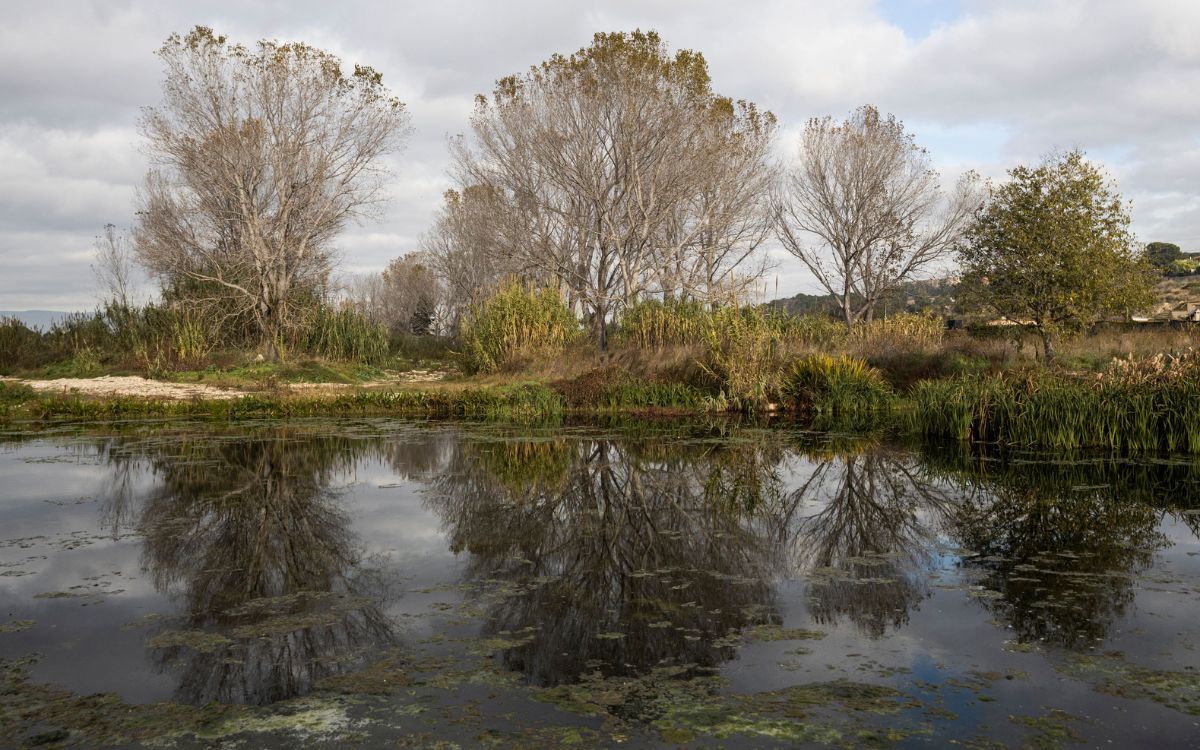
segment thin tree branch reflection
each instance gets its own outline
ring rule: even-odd
[[[813,504],[817,511],[798,520],[792,542],[795,569],[809,577],[809,613],[818,624],[834,624],[846,617],[868,636],[881,638],[890,626],[898,629],[908,622],[909,614],[929,593],[928,577],[936,562],[937,531],[945,514],[954,505],[952,496],[922,472],[920,464],[909,454],[878,447],[859,453],[846,453],[818,460],[810,478],[793,493],[798,499],[797,505]]]
[[[762,451],[762,445],[734,449],[600,440],[589,440],[465,445],[430,501],[445,522],[453,550],[470,552],[468,579],[487,583],[490,606],[484,633],[522,637],[501,656],[506,667],[523,672],[529,681],[543,686],[572,681],[595,669],[607,675],[636,674],[656,666],[677,665],[710,669],[733,655],[733,638],[746,625],[779,620],[771,582],[778,548],[759,511],[780,498],[778,482],[760,473],[762,456],[747,461],[746,450]],[[737,506],[715,501],[729,482],[738,488]],[[734,473],[747,467],[756,476],[736,480]]]
[[[143,565],[160,591],[178,593],[186,605],[181,629],[162,632],[149,641],[158,664],[181,675],[176,700],[196,704],[211,702],[265,704],[307,692],[322,679],[357,669],[397,642],[395,627],[380,608],[387,596],[386,581],[357,553],[348,517],[329,486],[335,474],[348,469],[366,452],[377,448],[366,441],[313,435],[295,441],[286,429],[247,438],[185,438],[142,447],[139,455],[149,462],[160,483],[155,492],[143,501],[137,524],[144,537]]]

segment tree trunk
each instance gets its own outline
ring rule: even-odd
[[[1043,346],[1043,356],[1044,364],[1050,364],[1053,360],[1055,356],[1055,352],[1051,336],[1047,332],[1042,332],[1041,335]]]
[[[601,352],[607,351],[608,343],[606,325],[606,309],[599,305],[594,312],[594,316],[593,323],[595,327],[595,336]]]
[[[256,319],[259,327],[260,337],[260,343],[264,357],[273,362],[282,360],[282,350],[280,344],[280,327],[278,317],[277,307],[262,299],[256,310]]]

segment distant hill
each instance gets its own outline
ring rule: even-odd
[[[948,278],[908,282],[881,299],[876,309],[876,316],[899,312],[924,312],[949,313],[953,311],[957,286],[956,280]],[[776,299],[766,303],[767,307],[778,309],[793,315],[819,314],[823,313],[837,315],[839,307],[831,295],[798,294],[792,297]]]
[[[876,317],[898,312],[931,312],[953,316],[958,310],[954,307],[958,284],[952,279],[937,279],[925,281],[910,282],[881,301],[876,309]],[[1143,314],[1155,319],[1200,319],[1200,273],[1195,274],[1164,276],[1154,286],[1155,305]],[[768,308],[780,309],[792,315],[823,314],[838,316],[838,306],[830,295],[799,294],[792,297],[778,299],[765,303]]]
[[[10,311],[4,311],[0,310],[0,318],[5,318],[14,317],[20,320],[26,325],[32,328],[39,328],[45,331],[53,322],[70,313],[60,311],[38,310]]]

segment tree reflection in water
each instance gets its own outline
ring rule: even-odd
[[[1099,460],[1012,460],[1008,457],[955,456],[934,458],[959,479],[965,499],[954,519],[955,536],[975,554],[965,561],[968,567],[982,572],[983,604],[1012,627],[1020,641],[1045,641],[1068,647],[1090,647],[1104,638],[1134,600],[1136,575],[1151,565],[1155,552],[1170,544],[1159,528],[1165,513],[1197,505],[1198,470],[1193,464]]]
[[[791,538],[793,562],[799,572],[808,576],[809,613],[818,624],[832,625],[845,618],[870,637],[882,637],[889,627],[900,628],[909,620],[909,614],[929,593],[929,574],[937,561],[936,542],[942,520],[955,501],[952,493],[925,474],[919,461],[910,453],[866,444],[835,452],[802,451],[815,464],[810,477],[793,493],[799,501],[794,504],[813,511],[800,516]]]
[[[139,444],[135,451],[112,451],[115,463],[147,460],[159,483],[141,502],[136,524],[144,538],[143,565],[160,591],[181,596],[185,606],[184,622],[149,639],[157,663],[181,675],[176,700],[195,704],[219,702],[264,704],[305,693],[323,678],[351,671],[379,657],[379,652],[396,643],[396,629],[380,608],[387,595],[382,577],[368,569],[356,548],[347,516],[329,486],[335,474],[345,470],[373,446],[365,441],[320,435],[297,436],[284,429],[225,440],[215,435]]]
[[[1025,639],[1043,639],[1073,647],[1103,638],[1132,601],[1134,577],[1167,541],[1158,530],[1164,513],[1177,506],[1199,507],[1200,468],[1145,463],[1027,463],[979,459],[957,453],[921,455],[868,442],[795,446],[779,431],[739,431],[697,439],[452,431],[437,430],[401,440],[358,439],[277,428],[250,434],[186,436],[112,444],[113,499],[107,511],[114,529],[131,524],[145,537],[143,563],[159,590],[181,597],[186,615],[150,639],[157,663],[180,674],[179,701],[265,703],[304,693],[323,680],[377,661],[398,644],[395,626],[385,615],[389,584],[361,553],[331,483],[367,456],[430,485],[427,504],[441,517],[451,550],[466,554],[466,577],[486,606],[481,635],[499,650],[501,663],[537,685],[567,684],[595,671],[605,676],[640,675],[658,667],[681,667],[686,675],[713,669],[734,656],[740,633],[750,626],[783,622],[774,582],[797,572],[807,579],[808,613],[820,625],[848,622],[869,638],[903,627],[928,594],[943,542],[973,549],[963,565],[981,575],[981,602]],[[145,462],[157,480],[142,492],[134,468]],[[790,489],[783,477],[788,464],[800,464],[803,481]]]
[[[778,551],[778,530],[771,525],[772,512],[783,497],[773,468],[780,455],[776,441],[722,446],[598,439],[465,443],[430,502],[444,520],[452,549],[470,553],[468,578],[491,584],[485,634],[515,634],[525,638],[502,654],[503,663],[537,685],[558,685],[595,670],[607,675],[635,674],[657,666],[713,667],[733,655],[733,638],[746,625],[778,621],[772,583]]]

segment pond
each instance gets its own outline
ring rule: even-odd
[[[1087,745],[1194,747],[1200,742],[1200,462],[1162,458],[1124,459],[892,445],[884,440],[734,423],[528,426],[345,420],[219,426],[171,423],[5,435],[0,456],[0,746],[206,745],[244,740],[254,747],[377,745],[392,747],[695,747],[889,746],[1045,747]]]

